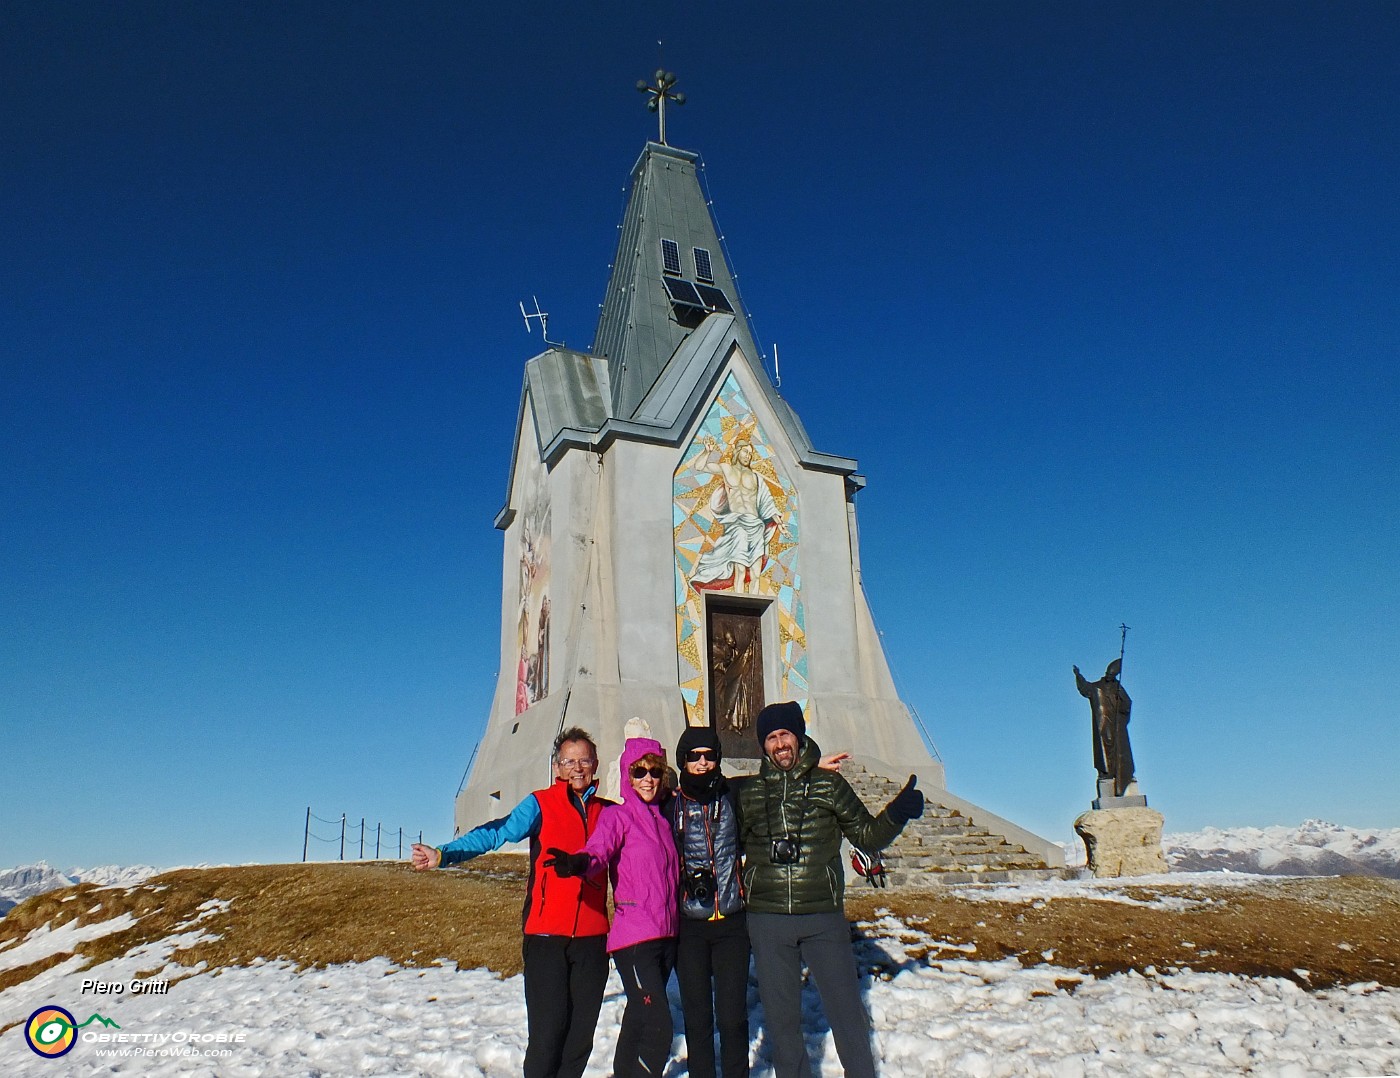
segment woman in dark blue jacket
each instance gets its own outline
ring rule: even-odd
[[[722,1078],[746,1078],[749,1072],[748,977],[750,951],[740,879],[741,870],[735,793],[720,770],[719,739],[710,727],[687,727],[680,737],[676,752],[679,786],[668,807],[681,861],[680,925],[676,969],[684,1017],[689,1074],[694,1078],[717,1078],[713,1037],[718,1024]]]
[[[731,782],[719,770],[722,757],[718,737],[710,727],[687,727],[678,741],[676,756],[679,786],[667,807],[681,862],[680,918],[676,970],[684,1017],[689,1074],[695,1078],[747,1078],[749,1071],[748,979],[750,947],[745,914],[738,812],[738,790],[745,778]],[[850,754],[843,752],[822,757],[817,766],[835,772]],[[720,1072],[716,1072],[714,1035],[717,1023],[720,1037]]]

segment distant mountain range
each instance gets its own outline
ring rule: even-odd
[[[74,868],[62,873],[42,861],[36,864],[0,870],[0,917],[20,902],[35,895],[85,882],[106,886],[130,886],[164,870],[149,866],[102,866],[88,869]]]
[[[1206,828],[1202,831],[1164,835],[1163,848],[1170,869],[1175,872],[1230,871],[1255,874],[1304,876],[1357,875],[1400,879],[1400,829],[1359,829],[1310,818],[1298,827],[1275,826],[1264,828]],[[59,871],[44,862],[0,870],[0,917],[28,897],[85,881],[105,886],[130,886],[165,870],[149,866],[105,866]],[[1071,860],[1083,858],[1083,848],[1066,850]]]
[[[1261,828],[1206,828],[1198,832],[1164,835],[1163,842],[1164,853],[1172,872],[1227,870],[1268,875],[1316,876],[1327,875],[1361,875],[1400,879],[1400,829],[1362,829],[1345,827],[1311,818],[1296,828],[1280,826]]]

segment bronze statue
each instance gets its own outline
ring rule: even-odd
[[[1122,665],[1121,658],[1110,663],[1103,678],[1093,683],[1084,680],[1077,666],[1073,667],[1079,693],[1090,701],[1092,717],[1094,762],[1100,779],[1112,779],[1114,796],[1121,797],[1134,778],[1134,764],[1127,729],[1131,707],[1131,699],[1118,681]]]

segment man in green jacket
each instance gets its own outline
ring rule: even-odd
[[[740,793],[740,836],[746,857],[744,874],[749,932],[776,1078],[811,1078],[801,1026],[802,967],[806,964],[816,985],[847,1078],[875,1078],[869,1014],[862,999],[844,909],[844,871],[839,850],[842,836],[862,851],[877,852],[895,839],[908,821],[923,815],[924,799],[913,776],[885,810],[873,817],[843,776],[817,768],[821,750],[807,735],[802,709],[795,701],[766,706],[756,718],[757,737],[765,755],[757,778],[742,785]]]

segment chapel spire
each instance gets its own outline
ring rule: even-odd
[[[659,69],[653,86],[639,81],[637,89],[648,94],[648,108],[659,113],[661,142],[647,142],[632,171],[631,189],[591,353],[609,360],[613,417],[631,419],[679,346],[712,314],[733,314],[743,352],[759,377],[767,379],[706,197],[699,182],[700,155],[665,143],[665,102],[684,103],[684,94],[673,91],[676,75]]]

